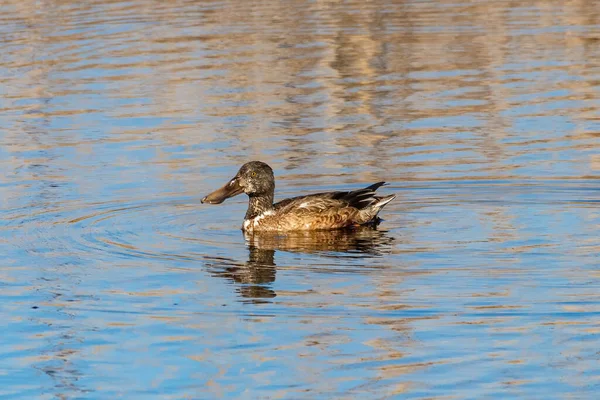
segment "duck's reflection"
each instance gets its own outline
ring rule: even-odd
[[[214,275],[223,277],[240,284],[238,291],[241,296],[253,302],[264,302],[275,297],[276,293],[272,286],[276,278],[275,251],[282,251],[317,254],[321,254],[325,257],[332,257],[341,260],[348,257],[368,257],[381,255],[384,249],[389,247],[393,240],[386,232],[369,227],[361,227],[351,230],[319,231],[279,233],[244,233],[247,247],[249,252],[248,259],[244,264],[234,260],[222,257],[211,257],[207,265]]]

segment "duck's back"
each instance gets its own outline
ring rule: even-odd
[[[381,208],[395,197],[395,195],[381,197],[375,196],[375,191],[385,182],[379,182],[366,188],[353,191],[343,191],[320,193],[286,199],[274,204],[273,210],[258,216],[244,223],[244,230],[265,231],[317,230],[338,229],[350,226],[363,225],[372,222]]]

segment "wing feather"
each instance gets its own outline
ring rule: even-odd
[[[382,199],[374,193],[385,182],[379,182],[365,188],[352,191],[343,191],[319,193],[304,196],[300,196],[286,199],[274,204],[279,224],[287,225],[289,229],[326,229],[337,228],[362,223],[363,216],[359,216],[363,211],[368,213],[369,209]]]
[[[359,210],[370,206],[379,200],[375,192],[378,188],[386,183],[382,181],[369,186],[365,188],[352,191],[343,191],[320,193],[286,199],[279,202],[274,205],[275,209],[284,212],[295,208],[307,210],[307,212],[313,212],[326,209],[339,209],[347,207],[353,207]]]

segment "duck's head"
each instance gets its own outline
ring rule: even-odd
[[[224,186],[208,195],[201,200],[202,203],[216,204],[220,204],[226,199],[242,193],[246,193],[250,196],[267,196],[273,194],[275,185],[273,171],[269,165],[260,161],[252,161],[243,165],[235,176]]]

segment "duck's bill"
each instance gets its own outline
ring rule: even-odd
[[[215,204],[219,204],[228,198],[233,197],[239,194],[243,193],[243,188],[239,184],[238,179],[235,178],[230,181],[224,186],[213,192],[208,195],[201,200],[201,203]]]

